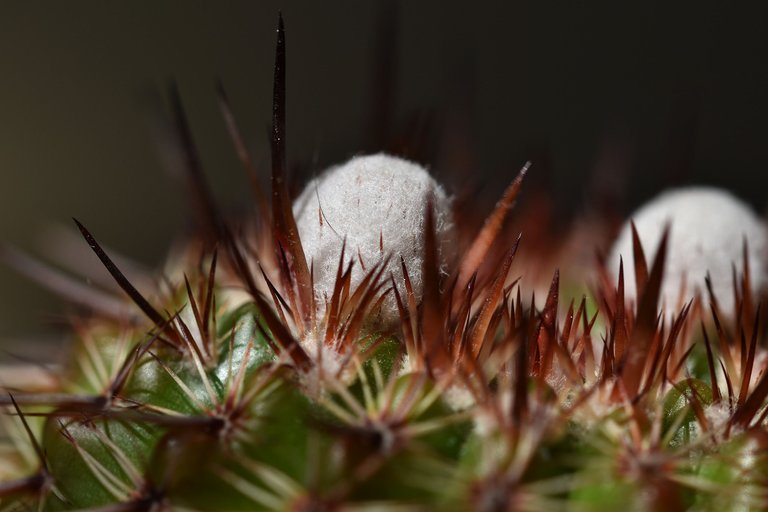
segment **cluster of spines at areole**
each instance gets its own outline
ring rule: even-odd
[[[280,20],[275,64],[272,145],[271,210],[259,191],[261,223],[236,234],[222,218],[208,192],[177,92],[170,98],[203,228],[198,239],[174,261],[176,280],[149,291],[136,289],[82,223],[76,223],[88,244],[135,307],[130,312],[93,293],[73,296],[94,312],[76,321],[72,364],[43,391],[6,389],[0,510],[186,511],[191,510],[467,510],[490,511],[609,510],[759,510],[768,507],[768,463],[765,459],[768,374],[755,364],[764,333],[749,285],[749,267],[734,284],[738,313],[727,319],[719,310],[716,296],[698,297],[676,311],[659,314],[658,300],[666,255],[666,233],[653,261],[647,262],[638,237],[634,236],[634,276],[621,271],[616,283],[604,271],[587,298],[561,305],[557,271],[541,310],[511,275],[520,240],[501,236],[503,223],[519,193],[528,165],[518,174],[449,273],[440,274],[431,204],[425,204],[423,295],[418,301],[404,264],[402,287],[384,272],[385,262],[370,268],[356,287],[342,253],[332,295],[322,308],[313,289],[313,272],[301,246],[285,180],[285,39]],[[372,329],[366,319],[388,295],[395,299],[401,323],[388,330]],[[254,167],[221,89],[224,116],[245,167]],[[250,299],[228,308],[223,297],[231,289],[245,290]],[[624,279],[636,280],[637,307],[625,305]],[[299,340],[311,334],[325,349],[307,351]],[[328,353],[336,354],[338,365],[322,364]]]

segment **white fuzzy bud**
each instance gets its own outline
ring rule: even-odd
[[[680,299],[685,303],[699,293],[704,301],[708,304],[705,280],[708,271],[711,277],[713,291],[723,312],[731,316],[735,313],[732,273],[733,264],[740,280],[743,272],[743,246],[745,239],[748,245],[748,262],[750,269],[752,291],[756,294],[768,284],[766,265],[768,252],[768,234],[766,227],[746,204],[726,191],[709,187],[691,187],[664,192],[632,215],[649,267],[654,260],[665,225],[670,223],[670,233],[659,306],[676,314]],[[618,277],[619,257],[623,256],[625,275],[625,291],[627,299],[636,301],[636,289],[633,270],[634,263],[630,222],[627,220],[614,244],[608,260],[608,269]],[[686,291],[681,298],[682,285]]]
[[[353,261],[352,288],[359,284],[366,273],[391,253],[392,257],[383,274],[385,280],[393,273],[401,296],[405,297],[400,257],[405,261],[417,300],[421,297],[423,287],[422,272],[427,201],[430,195],[433,199],[436,233],[443,267],[450,252],[453,228],[450,200],[442,188],[423,167],[403,159],[384,154],[354,157],[343,165],[332,167],[310,182],[294,203],[293,208],[305,254],[314,267],[315,291],[321,305],[332,296],[342,247],[346,238],[345,263]],[[381,321],[389,323],[399,317],[394,297],[390,295],[381,307]]]

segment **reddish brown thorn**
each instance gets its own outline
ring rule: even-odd
[[[521,338],[518,347],[515,358],[515,363],[514,386],[512,396],[513,401],[511,409],[512,420],[512,424],[519,427],[522,423],[528,410],[528,387],[527,383],[528,377],[528,361],[530,357],[527,353],[528,342],[525,338]]]
[[[298,290],[301,317],[305,325],[308,325],[311,319],[312,293],[311,284],[307,262],[300,240],[285,181],[286,167],[286,124],[286,60],[285,37],[282,15],[280,15],[278,21],[274,74],[271,148],[272,156],[272,213],[274,234],[278,245],[286,247],[290,258],[290,266],[295,278]]]
[[[673,377],[680,374],[684,366],[689,359],[689,357],[696,345],[695,343],[692,343],[690,347],[682,354],[674,368],[671,374]]]
[[[160,337],[157,333],[147,341],[138,345],[133,349],[133,353],[124,362],[110,386],[108,390],[108,398],[113,398],[119,394],[120,394],[133,369],[140,359]]]
[[[753,295],[751,285],[751,273],[748,254],[748,242],[745,235],[743,242],[742,255],[743,263],[742,286],[743,318],[748,318],[754,314],[754,307],[752,299]]]
[[[351,272],[353,264],[351,261],[346,265],[346,272],[344,269],[345,263],[346,241],[346,236],[343,241],[338,263],[335,282],[330,303],[326,312],[327,322],[326,333],[324,342],[327,346],[330,344],[333,334],[336,333],[340,315],[343,305],[341,297],[345,284],[351,283]]]
[[[505,217],[514,204],[521,187],[524,178],[531,165],[530,160],[522,167],[514,181],[508,187],[470,246],[465,255],[459,268],[457,282],[457,289],[463,289],[473,273],[477,271],[501,230]]]
[[[623,258],[620,256],[619,274],[618,279],[616,309],[613,318],[611,333],[615,360],[622,361],[624,357],[628,341],[625,304],[625,290],[624,273]]]
[[[692,306],[692,301],[689,301],[684,307],[679,316],[672,325],[661,355],[661,380],[664,381],[668,379],[668,369],[671,356],[673,350],[677,345],[680,339],[680,333],[685,323]],[[660,333],[664,329],[659,329]],[[649,379],[653,378],[652,374]]]
[[[731,351],[730,335],[724,329],[720,321],[719,309],[716,302],[712,299],[710,307],[718,339],[718,347],[722,356],[724,357],[726,367],[731,371],[735,371],[734,357]],[[712,294],[711,287],[711,282],[708,275],[706,281],[710,294]]]
[[[559,298],[559,268],[554,274],[541,316],[541,320],[539,324],[536,340],[539,351],[542,355],[542,359],[539,377],[543,379],[546,375],[550,368],[554,354],[554,347],[557,343],[556,326],[558,302]]]
[[[574,314],[574,300],[571,298],[565,318],[565,323],[562,329],[560,336],[560,341],[563,346],[567,348],[568,347],[568,343],[575,318],[577,318],[580,313]]]
[[[460,304],[456,316],[456,328],[449,349],[453,355],[454,363],[458,363],[460,358],[466,353],[469,339],[465,334],[469,332],[472,318],[471,316],[473,297],[477,274],[473,274],[466,287],[463,299]],[[513,330],[512,326],[508,325],[508,332]],[[506,306],[503,311],[508,314]],[[506,323],[512,323],[509,318]]]
[[[430,193],[427,199],[425,208],[424,243],[424,256],[422,268],[423,289],[422,312],[422,337],[423,345],[420,349],[424,357],[428,372],[433,375],[436,368],[446,369],[452,367],[444,338],[444,317],[441,311],[440,290],[440,282],[438,248],[435,227],[434,196]],[[409,283],[406,279],[406,289]],[[407,279],[407,271],[404,275]]]
[[[755,315],[754,323],[751,337],[749,345],[747,349],[742,349],[742,352],[747,352],[744,364],[742,366],[742,381],[737,403],[739,405],[743,405],[749,392],[749,385],[751,380],[757,342],[757,335],[759,323],[760,305],[758,305]],[[742,343],[744,339],[744,334],[742,330]]]
[[[637,323],[641,328],[653,325],[655,319],[657,315],[657,309],[667,253],[668,242],[670,230],[670,226],[668,224],[664,229],[659,245],[643,295],[638,297]]]
[[[719,360],[720,365],[726,384],[728,395],[728,403],[731,404],[734,402],[734,393],[731,379],[724,365],[723,364],[722,360]]]
[[[359,332],[369,312],[374,311],[372,304],[377,297],[376,304],[380,304],[385,296],[389,293],[390,288],[382,294],[379,293],[386,284],[386,280],[381,279],[382,275],[389,265],[390,257],[388,257],[376,266],[365,276],[350,300],[351,312],[341,328],[344,332],[344,338],[349,342],[349,338]]]
[[[628,396],[635,396],[638,392],[643,369],[646,363],[646,357],[651,340],[657,324],[657,309],[665,264],[670,228],[668,224],[664,229],[660,242],[643,295],[639,296],[636,320],[631,337],[632,353],[638,357],[627,357],[622,373],[623,382]]]
[[[216,248],[213,252],[207,283],[205,298],[203,308],[203,331],[206,336],[211,336],[209,329],[210,321],[211,317],[215,315],[215,312],[213,308],[213,297],[215,285],[215,279],[218,249]]]
[[[484,302],[472,332],[470,340],[470,353],[471,357],[476,358],[481,352],[491,318],[499,303],[506,279],[518,248],[521,238],[519,234],[514,244],[507,253],[501,267],[496,275],[490,291]]]
[[[713,396],[713,402],[718,403],[721,401],[722,397],[717,381],[715,365],[710,341],[702,320],[700,323],[705,344],[708,368],[709,370],[710,380]]]
[[[640,297],[643,293],[648,280],[648,271],[644,251],[633,220],[630,224],[631,228],[633,251],[633,255],[635,276],[636,288],[636,296]]]

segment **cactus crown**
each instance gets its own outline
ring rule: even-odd
[[[84,225],[77,223],[82,235],[135,308],[93,292],[72,297],[94,312],[76,321],[72,365],[39,390],[8,388],[0,478],[1,510],[97,510],[101,511],[220,510],[615,510],[621,507],[642,510],[764,509],[767,505],[765,456],[768,385],[758,308],[754,303],[748,264],[735,283],[736,316],[723,318],[715,293],[694,299],[666,316],[657,311],[669,238],[665,231],[650,262],[633,228],[633,276],[629,279],[622,264],[615,282],[604,269],[596,286],[580,300],[561,305],[559,272],[555,273],[541,309],[511,274],[520,239],[501,237],[503,222],[520,191],[528,165],[521,170],[477,234],[465,244],[455,262],[441,259],[440,196],[426,193],[419,205],[420,219],[419,254],[407,261],[383,248],[381,259],[366,264],[342,238],[319,294],[318,263],[305,250],[285,182],[285,38],[281,20],[278,30],[272,139],[271,208],[260,202],[261,222],[237,235],[219,214],[206,187],[177,93],[171,93],[180,143],[187,152],[191,184],[202,214],[200,235],[173,263],[174,274],[154,290],[131,283]],[[219,90],[226,121],[246,167],[252,166],[224,94]],[[372,321],[387,300],[396,313],[394,323]],[[633,282],[636,301],[625,301],[626,280]],[[18,263],[24,257],[8,252],[5,260]]]

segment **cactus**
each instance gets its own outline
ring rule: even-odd
[[[385,186],[359,192],[371,204],[405,205],[411,216],[401,241],[381,238],[381,254],[365,262],[354,246],[352,230],[369,229],[375,240],[384,227],[350,222],[322,257],[318,240],[307,252],[300,235],[323,224],[323,197],[311,200],[313,186],[292,206],[285,181],[285,42],[281,20],[278,31],[272,140],[271,207],[260,201],[261,221],[236,232],[219,214],[207,190],[177,96],[172,96],[180,142],[186,149],[192,186],[201,214],[201,231],[169,264],[168,278],[155,288],[131,282],[85,226],[76,221],[84,239],[125,294],[121,299],[78,288],[72,297],[93,312],[75,320],[71,363],[51,382],[6,389],[0,469],[0,510],[187,511],[475,510],[480,511],[619,510],[762,510],[768,508],[768,461],[764,461],[768,389],[760,312],[748,264],[734,282],[735,315],[723,315],[711,287],[676,310],[659,310],[669,233],[664,230],[650,262],[632,225],[632,278],[620,262],[616,279],[602,266],[597,284],[583,287],[583,298],[562,305],[559,272],[555,272],[541,308],[512,276],[521,237],[506,238],[502,226],[520,191],[529,165],[521,170],[480,229],[464,243],[444,243],[451,235],[444,192],[431,184],[415,196],[389,197]],[[50,270],[7,249],[5,259],[55,288],[73,290],[50,278]],[[246,167],[252,164],[221,89],[220,97],[229,128]],[[426,172],[412,164],[379,155],[378,162],[408,168],[423,178]],[[631,278],[632,301],[624,295]],[[396,238],[399,224],[386,227]]]

